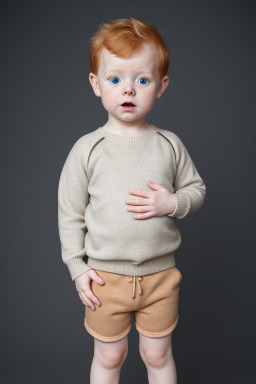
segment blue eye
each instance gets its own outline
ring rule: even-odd
[[[110,79],[113,84],[117,84],[119,80],[119,78],[114,76],[112,77],[110,78],[112,79]],[[114,79],[114,81],[111,80]],[[117,80],[117,81],[116,82],[116,80]]]
[[[141,77],[143,78],[140,78],[139,82],[141,83],[139,84],[147,84],[145,83],[149,80],[145,77]],[[141,81],[142,79],[142,83]]]

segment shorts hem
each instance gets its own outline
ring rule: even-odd
[[[179,313],[178,316],[175,322],[171,327],[164,331],[156,333],[152,332],[145,331],[140,328],[137,324],[135,321],[135,323],[137,331],[143,335],[148,337],[155,338],[161,337],[165,336],[169,334],[174,330],[177,325],[179,317]]]
[[[116,336],[110,337],[106,337],[98,334],[89,327],[87,323],[86,319],[85,317],[84,324],[84,325],[89,334],[97,339],[101,341],[108,342],[112,342],[120,340],[124,337],[130,332],[131,328],[131,323],[129,326],[124,332]]]

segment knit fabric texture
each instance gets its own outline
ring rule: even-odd
[[[152,124],[143,136],[122,136],[112,133],[101,127],[83,136],[75,142],[68,155],[61,173],[58,188],[58,223],[61,246],[62,260],[67,266],[72,280],[91,269],[95,269],[127,275],[141,276],[165,270],[175,265],[174,253],[181,244],[181,235],[176,223],[176,219],[181,219],[202,207],[206,193],[206,187],[181,139],[173,132],[159,128]],[[177,205],[174,213],[161,216],[155,216],[145,219],[134,219],[135,212],[127,211],[126,199],[137,199],[141,198],[128,193],[132,189],[153,190],[147,185],[148,180],[160,184],[169,190],[177,200]]]

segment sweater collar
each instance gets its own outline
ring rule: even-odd
[[[152,124],[149,125],[151,126],[147,129],[145,134],[140,136],[124,136],[118,135],[108,131],[102,127],[98,127],[98,131],[109,140],[114,142],[131,143],[139,143],[147,141],[150,138],[156,133],[156,127]]]

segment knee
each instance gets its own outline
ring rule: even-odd
[[[144,347],[140,348],[140,355],[146,366],[150,366],[154,368],[160,368],[165,366],[172,355],[172,351],[170,347],[166,348],[162,347],[162,348],[157,347],[153,348],[149,348],[145,349],[143,348]]]
[[[113,369],[118,367],[122,365],[124,362],[128,354],[128,347],[124,346],[124,347],[116,349],[108,350],[110,349],[97,350],[99,351],[95,354],[95,358],[100,362],[101,366],[105,368],[106,369]]]

